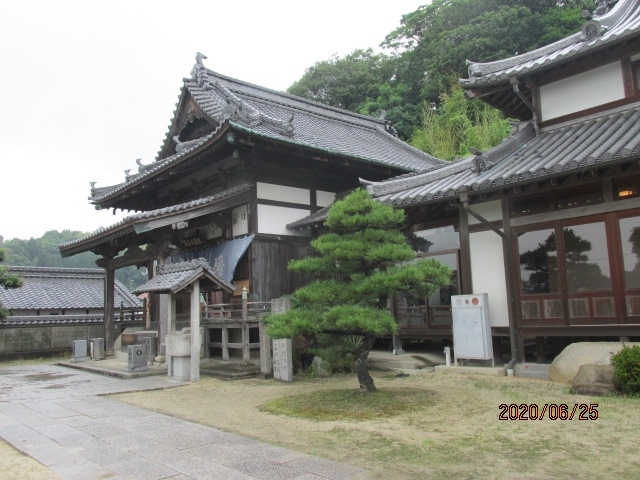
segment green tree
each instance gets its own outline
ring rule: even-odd
[[[343,57],[335,55],[328,60],[316,62],[312,67],[308,68],[302,78],[294,83],[287,89],[288,93],[310,99],[328,105],[356,112],[369,100],[377,98],[379,94],[379,87],[387,83],[392,79],[394,72],[393,59],[384,54],[374,54],[372,49],[363,50],[359,49]]]
[[[524,53],[579,31],[583,21],[581,13],[586,4],[593,9],[593,3],[580,0],[435,0],[429,4],[403,16],[399,27],[388,35],[382,45],[394,52],[398,60],[397,81],[408,86],[413,93],[419,93],[415,100],[437,102],[440,95],[448,90],[450,77],[463,78],[467,76],[466,61],[487,62]]]
[[[501,112],[480,101],[467,101],[461,88],[455,83],[450,86],[451,93],[442,95],[440,107],[425,104],[422,127],[415,130],[410,142],[415,147],[442,159],[451,160],[458,156],[465,156],[470,154],[469,149],[473,147],[479,150],[486,150],[499,144],[510,133],[510,123]]]
[[[19,239],[6,240],[3,245],[6,252],[6,261],[9,265],[20,266],[28,266],[58,268],[97,268],[95,262],[98,256],[91,252],[84,252],[70,257],[62,258],[57,245],[84,237],[87,234],[79,231],[64,230],[60,231],[52,230],[47,232],[40,238],[31,238],[27,240]],[[132,289],[146,281],[146,268],[138,269],[134,266],[116,270],[116,278],[128,288]]]
[[[19,276],[10,274],[7,271],[6,267],[0,266],[0,287],[5,289],[14,288],[18,288],[22,286],[23,282]],[[0,306],[0,319],[4,318],[8,315],[8,311]],[[5,254],[4,250],[0,249],[0,263],[5,260]]]
[[[441,286],[450,283],[451,269],[435,261],[423,260],[410,264],[405,264],[416,257],[400,229],[404,222],[404,212],[373,200],[365,190],[357,190],[332,206],[328,212],[326,222],[329,232],[312,241],[312,246],[319,256],[292,261],[289,265],[290,270],[314,275],[317,279],[294,292],[296,306],[285,313],[271,315],[267,319],[269,335],[274,338],[291,338],[302,335],[315,336],[325,333],[351,337],[354,345],[353,353],[356,373],[362,391],[375,392],[376,388],[367,368],[367,357],[376,338],[397,332],[397,324],[386,307],[389,296],[400,293],[410,296],[424,298]]]

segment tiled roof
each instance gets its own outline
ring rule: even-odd
[[[609,47],[617,43],[625,41],[631,36],[637,35],[640,28],[640,0],[619,0],[612,8],[600,14],[594,14],[593,18],[585,22],[582,31],[554,43],[530,52],[509,58],[487,63],[469,63],[469,79],[460,80],[461,85],[466,88],[471,88],[475,86],[499,84],[505,82],[511,77],[532,73],[587,54],[595,50]]]
[[[10,272],[18,275],[24,279],[24,283],[22,287],[15,289],[0,289],[0,304],[10,310],[57,309],[104,309],[104,270],[98,269],[78,269],[31,267],[8,267]],[[119,307],[121,302],[127,307],[139,307],[142,303],[120,283],[116,279],[115,286],[115,297],[114,304]]]
[[[394,136],[392,128],[383,120],[357,114],[251,84],[216,73],[197,64],[194,68],[194,78],[185,78],[181,96],[183,101],[188,92],[207,116],[219,125],[215,131],[195,140],[180,143],[176,146],[175,153],[145,166],[138,160],[137,173],[126,173],[125,182],[105,187],[97,187],[92,183],[90,200],[96,204],[107,200],[180,162],[215,141],[225,125],[233,129],[249,132],[258,137],[279,141],[333,155],[341,155],[365,162],[407,171],[417,171],[441,164],[442,161],[411,146]],[[166,151],[175,140],[168,131],[162,151]]]
[[[176,292],[186,287],[203,276],[207,277],[215,283],[221,286],[230,292],[235,291],[235,286],[219,277],[213,272],[206,260],[201,258],[189,261],[166,265],[160,268],[158,274],[151,279],[146,283],[136,288],[133,293],[138,293],[152,292],[161,293]]]
[[[598,166],[636,158],[640,155],[640,103],[573,121],[541,129],[539,135],[533,136],[531,126],[523,129],[494,149],[482,155],[488,168],[481,170],[475,169],[477,157],[469,157],[428,172],[399,177],[383,182],[372,183],[367,187],[374,197],[384,202],[399,206],[418,204],[457,196],[460,192],[490,190],[523,184],[572,172],[580,172]]]
[[[410,146],[393,135],[384,121],[346,111],[230,78],[200,67],[204,75],[185,80],[185,87],[204,112],[219,123],[226,121],[265,137],[379,164],[409,171],[417,171],[442,163],[440,160]]]
[[[216,203],[220,201],[248,191],[253,188],[254,184],[244,184],[213,195],[176,205],[150,211],[137,213],[126,217],[122,220],[108,227],[101,228],[82,238],[58,245],[58,247],[64,255],[73,254],[74,247],[82,245],[84,249],[83,251],[87,250],[89,244],[100,244],[107,238],[112,238],[125,235],[136,231],[136,225],[143,223],[151,219],[166,217],[191,210],[196,210]]]
[[[313,226],[317,226],[323,224],[326,219],[328,211],[330,207],[325,207],[317,212],[291,223],[286,225],[286,228],[293,231],[298,230],[302,230]]]
[[[156,162],[146,165],[144,165],[138,161],[138,172],[134,174],[127,174],[125,182],[105,187],[96,188],[93,181],[91,185],[91,195],[89,198],[92,202],[97,203],[116,194],[121,191],[148,178],[178,162],[205,144],[209,140],[214,137],[217,132],[217,130],[189,143],[188,148],[182,148],[175,154]]]

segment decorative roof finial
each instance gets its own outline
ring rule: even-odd
[[[203,63],[203,59],[207,59],[208,57],[205,55],[199,52],[196,55],[196,64],[200,66],[204,67]]]
[[[584,41],[589,40],[597,36],[601,36],[607,31],[606,27],[602,25],[598,18],[603,16],[610,12],[618,0],[596,0],[596,8],[592,13],[587,10],[582,10],[582,16],[587,21],[583,24],[582,31],[582,35],[581,39]]]
[[[199,52],[196,55],[196,63],[191,71],[191,75],[194,80],[196,80],[199,86],[204,86],[207,81],[207,77],[206,68],[203,63],[203,60],[208,58],[207,56]]]

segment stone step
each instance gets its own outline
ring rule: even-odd
[[[515,364],[515,375],[519,377],[539,379],[542,380],[550,380],[549,374],[550,364],[523,363],[521,364]]]
[[[433,367],[440,359],[429,354],[411,354],[407,353],[398,355],[394,355],[388,352],[380,352],[374,351],[369,353],[368,362],[369,368],[380,370],[401,371],[418,371],[429,367]]]

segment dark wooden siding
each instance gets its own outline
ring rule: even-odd
[[[287,268],[288,260],[303,258],[311,253],[309,239],[297,237],[271,237],[256,235],[252,243],[251,251],[252,284],[250,288],[253,301],[268,301],[286,294],[291,294],[294,290],[307,282],[303,275],[290,272]]]

